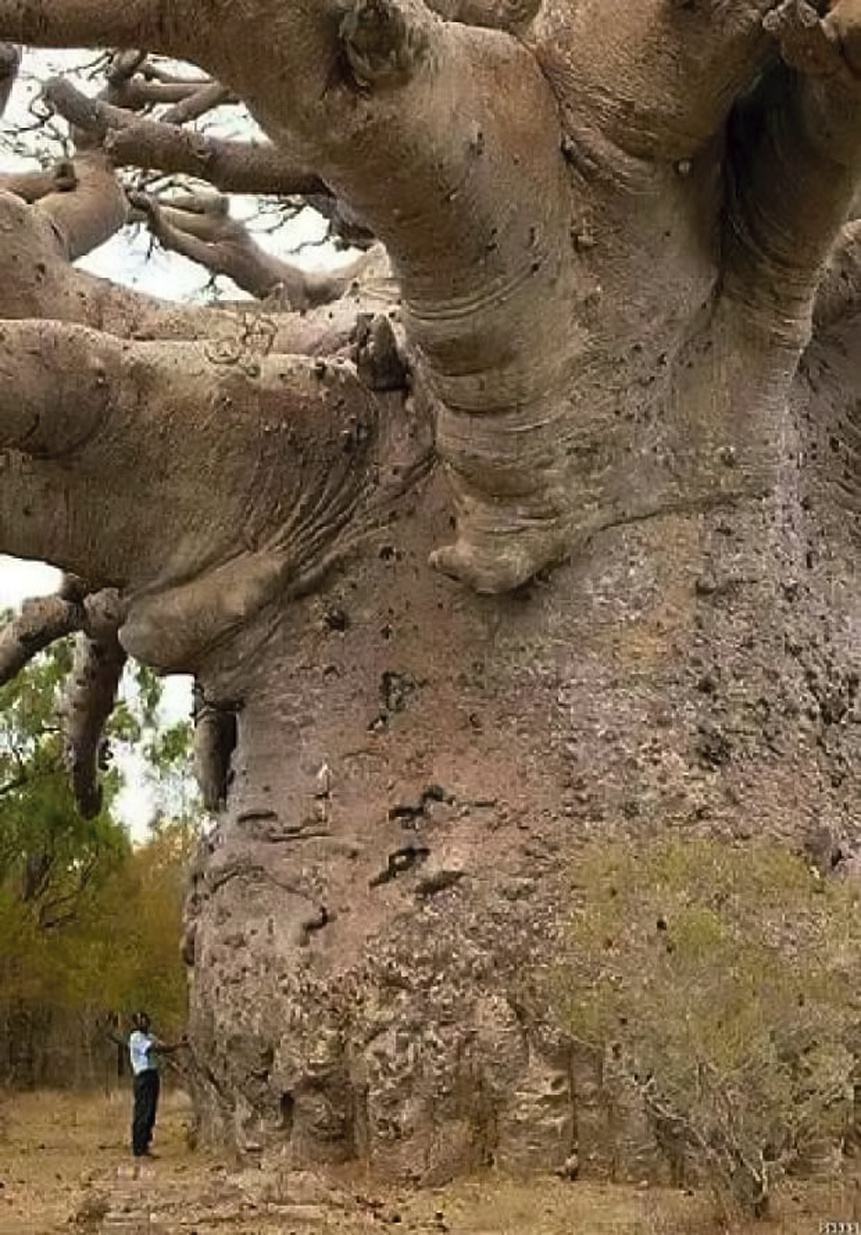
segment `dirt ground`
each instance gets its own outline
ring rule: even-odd
[[[414,1235],[717,1235],[724,1227],[715,1221],[707,1199],[679,1191],[622,1188],[544,1178],[519,1183],[488,1174],[450,1187],[409,1194],[384,1189],[356,1172],[327,1178],[268,1165],[260,1169],[238,1169],[207,1152],[189,1150],[185,1137],[190,1111],[183,1094],[168,1094],[162,1106],[157,1137],[158,1160],[147,1164],[136,1178],[128,1153],[129,1094],[93,1098],[41,1093],[0,1100],[0,1235],[51,1235],[55,1232],[127,1235],[307,1235],[322,1230],[339,1235],[384,1235],[397,1230]],[[786,1186],[773,1219],[742,1230],[738,1235],[814,1235],[831,1222],[858,1220],[851,1189]]]

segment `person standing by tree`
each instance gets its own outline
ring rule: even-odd
[[[132,1126],[132,1151],[135,1158],[155,1156],[149,1150],[156,1118],[160,1089],[160,1080],[156,1056],[172,1054],[186,1044],[184,1038],[175,1044],[169,1045],[162,1042],[150,1032],[151,1024],[149,1015],[145,1012],[137,1012],[132,1019],[133,1029],[129,1039],[129,1051],[133,1077],[134,1104]]]

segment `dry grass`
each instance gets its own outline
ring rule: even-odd
[[[64,1093],[39,1093],[10,1096],[2,1103],[0,1158],[0,1235],[42,1235],[65,1223],[83,1195],[95,1182],[118,1174],[129,1166],[130,1094],[124,1090],[107,1097],[85,1097]],[[167,1094],[160,1124],[160,1141],[166,1160],[187,1165],[190,1159],[183,1142],[189,1103],[183,1094]]]
[[[490,1177],[453,1186],[430,1198],[418,1196],[408,1208],[412,1217],[425,1217],[434,1202],[445,1213],[452,1235],[722,1235],[728,1229],[716,1220],[709,1197],[689,1195],[678,1190],[621,1188],[580,1182],[571,1185],[550,1179],[520,1183]],[[825,1219],[851,1219],[850,1195],[845,1188],[807,1186],[803,1189],[789,1187],[776,1205],[772,1219],[733,1227],[733,1235],[816,1235]]]
[[[109,1198],[118,1210],[132,1194],[148,1216],[93,1225],[88,1229],[118,1235],[191,1235],[266,1235],[293,1230],[311,1233],[323,1229],[343,1235],[395,1232],[448,1232],[452,1235],[718,1235],[723,1229],[715,1220],[707,1198],[669,1190],[624,1188],[543,1178],[522,1183],[487,1174],[444,1188],[413,1194],[388,1193],[355,1176],[340,1181],[340,1195],[374,1195],[380,1203],[375,1216],[357,1204],[355,1214],[340,1208],[305,1225],[263,1212],[204,1218],[207,1203],[229,1179],[226,1171],[211,1155],[189,1152],[184,1139],[189,1104],[181,1094],[168,1095],[161,1111],[157,1147],[161,1159],[132,1182],[127,1145],[130,1098],[125,1091],[108,1098],[45,1094],[15,1096],[2,1104],[0,1156],[0,1235],[40,1235],[69,1230],[69,1218],[90,1197]],[[771,1221],[738,1228],[736,1235],[814,1235],[825,1220],[857,1220],[851,1188],[787,1186]],[[177,1217],[177,1194],[184,1202]]]

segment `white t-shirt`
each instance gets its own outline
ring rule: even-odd
[[[155,1041],[154,1037],[139,1030],[135,1030],[130,1036],[129,1041],[129,1049],[132,1071],[135,1076],[139,1075],[145,1071],[158,1069],[155,1056],[150,1054]]]

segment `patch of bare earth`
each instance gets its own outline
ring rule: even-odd
[[[448,1187],[409,1193],[380,1187],[355,1170],[324,1176],[292,1170],[271,1161],[260,1168],[239,1168],[208,1152],[189,1150],[186,1133],[191,1110],[183,1093],[169,1093],[163,1103],[157,1133],[158,1159],[135,1171],[127,1146],[131,1097],[124,1091],[104,1098],[47,1093],[12,1096],[0,1104],[0,1235],[101,1235],[285,1235],[326,1230],[341,1235],[406,1232],[416,1235],[706,1235],[725,1229],[714,1218],[708,1199],[678,1190],[628,1188],[545,1178],[516,1181],[488,1173]],[[737,1228],[738,1235],[814,1235],[828,1221],[861,1219],[852,1186],[787,1186],[772,1220]]]

